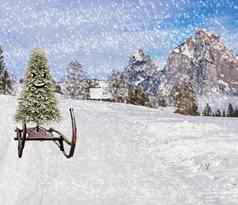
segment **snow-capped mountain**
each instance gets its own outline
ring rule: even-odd
[[[175,84],[184,80],[188,81],[192,81],[195,88],[197,94],[202,95],[212,93],[233,94],[238,94],[238,58],[233,52],[233,51],[227,48],[222,40],[218,35],[208,32],[204,30],[198,30],[195,35],[189,38],[183,43],[174,49],[169,56],[165,68],[165,80],[164,84],[167,89],[172,88]]]

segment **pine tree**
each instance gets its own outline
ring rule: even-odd
[[[0,73],[2,73],[5,69],[4,57],[2,48],[0,46]]]
[[[130,102],[139,105],[141,101],[143,104],[140,105],[149,104],[151,106],[158,100],[154,99],[158,96],[160,81],[160,73],[158,70],[158,65],[155,63],[153,61],[149,55],[146,55],[142,49],[139,49],[137,53],[129,58],[129,62],[127,66],[124,70],[123,73],[125,77],[127,85],[128,85],[128,97]],[[148,98],[148,102],[144,103],[144,101],[140,99],[141,97],[145,99],[146,98]],[[135,92],[137,92],[137,94],[142,94],[142,96],[137,95],[139,98],[135,97]],[[138,99],[139,101],[138,102],[134,101]],[[129,95],[132,94],[132,96]]]
[[[186,115],[197,115],[199,114],[197,110],[198,110],[197,101],[196,95],[192,85],[190,82],[183,82],[183,83],[177,86],[176,87],[176,92],[175,96],[176,104],[176,111],[174,112]]]
[[[3,51],[1,47],[0,48],[0,93],[3,94],[10,94],[12,91],[12,81],[8,72],[6,69],[4,61]]]
[[[11,78],[10,78],[9,74],[7,70],[4,70],[2,75],[1,80],[3,92],[4,95],[9,94],[11,94],[13,89],[12,84],[13,83]]]
[[[158,97],[158,105],[162,107],[166,107],[167,105],[165,98],[161,96],[162,97]]]
[[[85,71],[83,69],[81,64],[76,60],[75,60],[71,62],[70,63],[67,70],[66,88],[66,92],[68,96],[74,99],[87,99],[89,95],[89,84],[88,80],[86,80],[87,75]]]
[[[233,107],[231,103],[229,103],[227,113],[228,118],[229,117],[233,117],[234,111]]]
[[[220,109],[217,109],[216,113],[214,114],[218,117],[221,117],[221,113]]]
[[[113,101],[118,102],[126,102],[128,97],[128,85],[126,81],[125,77],[122,72],[116,71],[112,71],[111,76],[110,74],[108,81],[109,79],[109,90],[112,95],[113,99]]]
[[[207,103],[203,111],[203,115],[206,116],[211,116],[212,114],[212,110],[209,104]]]
[[[44,50],[40,49],[34,49],[31,54],[27,69],[26,75],[22,92],[19,101],[18,109],[16,115],[16,121],[34,122],[38,124],[37,125],[46,123],[50,121],[55,121],[60,119],[60,114],[57,108],[57,101],[54,95],[54,90],[55,90],[49,70],[46,56]]]
[[[151,107],[150,100],[148,95],[140,86],[134,87],[130,86],[128,92],[128,102],[135,105],[139,105]]]
[[[226,117],[226,113],[224,109],[223,111],[223,115],[221,116]]]
[[[235,107],[234,114],[233,112],[233,117],[238,117],[238,107]]]

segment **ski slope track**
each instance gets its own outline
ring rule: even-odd
[[[74,158],[69,159],[65,158],[53,142],[26,142],[22,160],[17,158],[17,142],[12,139],[16,136],[14,130],[16,126],[14,118],[17,102],[17,97],[0,96],[0,185],[0,204],[13,205],[63,205],[67,204],[74,205],[163,205],[238,205],[238,120],[234,118],[189,117],[173,114],[173,108],[153,109],[123,104],[83,101],[59,100],[62,117],[61,122],[49,125],[61,131],[70,137],[71,133],[71,125],[68,111],[69,107],[74,107],[78,130],[79,134]]]

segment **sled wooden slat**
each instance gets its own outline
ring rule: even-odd
[[[52,134],[47,131],[48,130],[42,127],[38,127],[40,128],[33,127],[35,128],[28,128],[27,131],[27,135],[26,140],[35,139],[50,139],[54,138]]]

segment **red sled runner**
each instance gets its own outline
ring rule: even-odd
[[[72,133],[71,140],[68,140],[63,134],[56,130],[52,128],[48,129],[38,126],[29,128],[27,128],[26,123],[23,123],[23,127],[22,129],[16,128],[15,133],[16,131],[16,136],[14,140],[18,141],[18,157],[21,159],[26,140],[27,141],[52,141],[56,143],[56,144],[60,149],[60,151],[62,151],[66,158],[70,158],[74,155],[75,147],[77,139],[77,131],[75,119],[74,112],[72,108],[69,109],[70,113],[71,120],[72,126]],[[68,152],[66,152],[66,146],[68,146]]]

